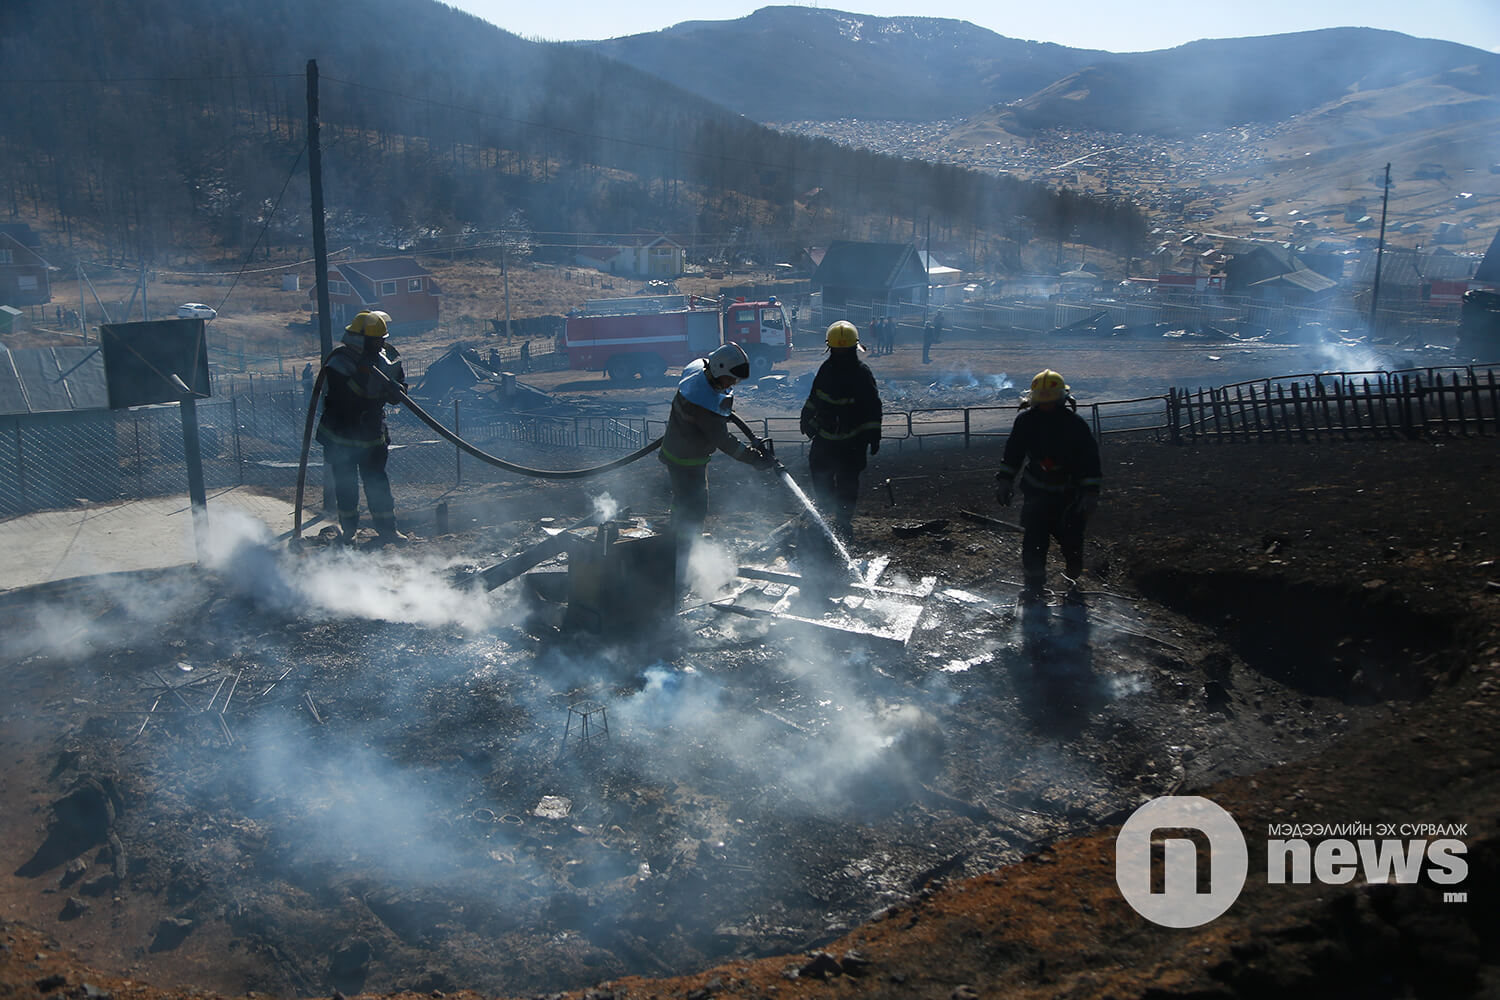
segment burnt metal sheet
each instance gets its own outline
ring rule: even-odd
[[[714,602],[715,609],[774,621],[794,622],[825,630],[904,647],[909,642],[926,607],[925,601],[935,589],[936,577],[924,577],[913,586],[887,586],[878,582],[890,560],[884,557],[861,567],[860,579],[841,593],[814,598],[805,593],[803,577],[793,572],[742,565],[738,570],[739,577],[759,582],[726,600]]]

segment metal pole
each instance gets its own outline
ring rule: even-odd
[[[317,61],[309,59],[306,66],[307,85],[309,176],[311,195],[311,211],[315,260],[315,278],[321,359],[326,360],[333,350],[324,211],[321,170],[318,77]],[[323,468],[323,510],[332,511],[335,505],[331,465],[325,462]]]
[[[76,265],[78,277],[78,284],[80,300],[79,320],[82,343],[87,344],[86,302],[84,295],[84,280],[80,261]]]
[[[1388,198],[1390,183],[1390,163],[1386,164],[1384,178],[1381,222],[1374,278],[1370,305],[1369,326],[1371,334],[1375,334],[1376,313],[1380,284],[1384,242],[1386,229]]]
[[[244,470],[242,457],[240,433],[237,405],[237,397],[231,396],[229,401],[231,406],[231,418],[233,430],[234,453],[236,465],[237,481],[240,485],[244,485]]]
[[[510,302],[508,288],[508,276],[507,257],[505,245],[505,235],[502,229],[501,233],[502,273],[504,292],[505,316],[506,343],[508,347],[512,342],[512,330],[511,325]]]
[[[21,422],[18,417],[15,424],[16,459],[17,477],[22,507],[23,509],[28,505],[26,472],[24,459],[23,438]]]
[[[195,399],[192,392],[180,378],[174,374],[172,380],[182,394],[180,405],[183,433],[185,462],[187,469],[196,548],[200,561],[205,554],[207,531],[206,493],[202,467]]]
[[[142,321],[149,321],[149,316],[147,306],[147,282],[144,258],[139,261],[139,275],[140,291],[142,307]]]

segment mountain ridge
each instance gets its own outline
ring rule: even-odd
[[[1443,75],[1456,87],[1488,96],[1500,95],[1500,55],[1452,42],[1414,37],[1382,29],[1345,27],[1228,39],[1202,39],[1167,49],[1120,54],[1013,39],[962,20],[926,17],[878,17],[822,8],[769,6],[732,21],[688,21],[660,31],[579,44],[664,79],[758,121],[786,121],[849,118],[926,121],[991,114],[1016,134],[1055,126],[1160,134],[1208,131],[1250,121],[1279,121],[1330,103],[1343,94]]]

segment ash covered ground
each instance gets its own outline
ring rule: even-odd
[[[464,571],[540,539],[539,516],[588,510],[598,495],[549,487],[472,508],[475,530],[399,550],[284,553],[248,525],[218,524],[219,551],[205,569],[60,584],[5,601],[3,895],[7,918],[40,925],[91,966],[159,985],[289,994],[470,988],[494,995],[578,988],[628,975],[688,974],[722,961],[807,952],[882,914],[1069,837],[1119,822],[1142,798],[1314,760],[1418,712],[1434,691],[1477,682],[1485,571],[1495,543],[1475,515],[1498,476],[1492,446],[1458,442],[1189,448],[1140,441],[1106,449],[1109,490],[1089,557],[1089,606],[1015,613],[1017,537],[956,515],[962,509],[988,510],[993,451],[882,457],[878,474],[907,477],[892,508],[874,475],[857,525],[859,555],[890,555],[893,572],[939,579],[906,649],[699,608],[625,642],[556,632],[523,600],[518,582],[491,593],[460,583]],[[715,543],[697,558],[699,603],[731,583],[735,552],[757,545],[784,516],[761,481],[725,462],[714,464]],[[564,740],[570,708],[589,701],[607,712],[609,740]],[[660,482],[638,495],[614,494],[648,512],[666,509]],[[949,960],[935,943],[925,950],[928,979]],[[1424,492],[1419,475],[1439,475],[1445,489]]]

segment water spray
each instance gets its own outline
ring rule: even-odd
[[[799,486],[783,463],[775,459],[772,441],[759,439],[746,423],[733,413],[728,417],[748,437],[752,444],[774,461],[774,470],[789,491],[808,514],[810,520],[824,536],[846,570],[852,575],[857,573],[857,568],[847,548],[832,530],[814,503]]]

